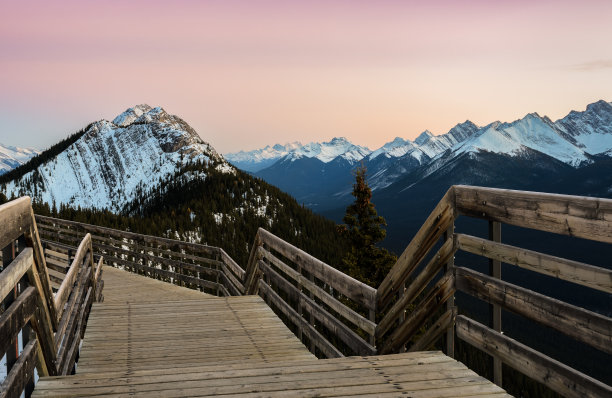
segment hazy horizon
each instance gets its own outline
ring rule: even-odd
[[[612,32],[612,2],[606,1],[394,1],[202,1],[132,1],[84,2],[73,0],[53,2],[34,1],[12,2],[0,0],[0,58],[0,142],[7,145],[44,149],[94,120],[111,119],[131,106],[142,103],[162,107],[186,120],[204,139],[222,153],[254,149],[277,143],[323,141],[342,136],[357,144],[376,149],[397,136],[412,140],[426,129],[439,136],[458,123],[469,120],[481,126],[497,120],[514,121],[533,111],[555,120],[600,99],[612,101],[612,46],[608,45]]]

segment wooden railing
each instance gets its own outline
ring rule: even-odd
[[[612,318],[563,302],[501,280],[501,262],[612,294],[612,270],[500,243],[502,223],[520,227],[572,236],[612,244],[612,200],[453,185],[438,204],[377,290],[377,301],[380,321],[376,329],[380,353],[427,349],[442,336],[446,334],[446,353],[453,356],[455,331],[457,337],[492,356],[494,381],[502,385],[502,362],[566,397],[597,397],[612,396],[612,388],[503,334],[501,326],[501,309],[509,311],[553,329],[608,354],[612,354]],[[490,304],[490,324],[486,326],[464,315],[457,315],[453,295],[456,289]],[[485,239],[454,232],[455,219],[461,215],[489,221],[489,237]],[[489,262],[489,276],[454,264],[457,250],[485,257]]]
[[[553,277],[608,294],[612,293],[612,270],[501,243],[501,224],[571,236],[599,242],[612,243],[612,200],[453,185],[447,192],[408,245],[378,289],[367,286],[262,229],[257,233],[245,272],[220,248],[143,235],[73,222],[36,216],[47,252],[43,253],[28,202],[15,201],[3,206],[0,218],[9,220],[7,232],[1,234],[0,245],[14,247],[14,252],[2,256],[26,270],[34,289],[19,287],[19,291],[37,292],[37,312],[31,318],[40,341],[45,342],[50,333],[57,331],[52,343],[40,344],[44,364],[55,355],[63,364],[54,371],[65,371],[70,365],[72,342],[56,335],[67,336],[79,329],[78,322],[62,321],[67,313],[74,314],[78,302],[86,309],[91,298],[80,286],[90,280],[87,290],[98,296],[102,283],[96,275],[93,279],[92,244],[97,255],[103,255],[106,263],[151,277],[222,295],[259,294],[317,357],[382,354],[429,349],[444,337],[445,352],[454,356],[456,337],[493,357],[493,380],[502,385],[502,364],[509,366],[567,397],[612,397],[612,388],[504,334],[501,323],[502,309],[558,331],[603,353],[612,354],[612,319],[502,280],[501,263]],[[486,325],[459,313],[454,296],[458,290],[489,304],[490,322]],[[457,217],[485,219],[489,227],[487,238],[455,232]],[[459,252],[482,257],[489,263],[489,275],[454,263]],[[21,277],[3,271],[8,285],[15,286]],[[46,270],[45,255],[50,259],[50,268],[58,273],[51,282]],[[62,260],[74,259],[70,268],[62,273]],[[18,203],[28,209],[27,217],[15,209]],[[65,290],[71,285],[73,293],[67,301]],[[56,296],[52,296],[51,283],[58,284]],[[9,337],[0,340],[14,342],[14,333]],[[3,297],[12,293],[5,289]]]
[[[376,290],[348,276],[266,231],[259,228],[250,256],[245,282],[247,294],[258,294],[264,298],[270,307],[274,309],[310,350],[315,356],[328,358],[349,355],[372,355],[377,352],[374,346]]]
[[[0,273],[0,297],[3,301],[3,311],[0,317],[0,339],[1,349],[7,365],[7,375],[0,387],[0,397],[17,397],[24,393],[26,397],[32,393],[35,381],[35,367],[39,376],[70,374],[73,370],[92,301],[102,297],[101,262],[94,268],[91,241],[89,234],[80,242],[75,258],[67,269],[67,273],[54,296],[44,255],[29,197],[24,197],[0,206],[0,218],[2,225],[0,236],[3,269]]]
[[[227,296],[244,294],[243,280],[245,272],[223,249],[216,247],[124,231],[82,223],[41,216],[37,214],[36,218],[43,245],[54,253],[62,253],[71,257],[76,249],[75,244],[83,234],[90,233],[96,255],[104,256],[104,263],[146,276],[217,295]]]

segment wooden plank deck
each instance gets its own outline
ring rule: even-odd
[[[504,391],[456,361],[438,352],[422,352],[391,355],[317,360],[272,311],[259,296],[219,298],[108,267],[104,271],[105,286],[104,290],[105,302],[93,304],[75,376],[41,378],[36,386],[34,397],[129,396],[156,397],[218,396],[263,397],[345,396],[452,397],[509,397]]]

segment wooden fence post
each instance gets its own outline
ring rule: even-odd
[[[490,326],[496,331],[501,333],[501,307],[496,304],[489,304],[490,322]],[[501,242],[501,222],[489,221],[489,239],[495,242]],[[494,383],[501,387],[502,385],[502,361],[497,357],[493,357],[493,363]],[[501,279],[501,262],[498,260],[489,259],[489,274],[494,278]]]

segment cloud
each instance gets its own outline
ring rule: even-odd
[[[573,65],[570,68],[577,71],[594,71],[608,69],[612,69],[612,59],[603,59],[601,60],[592,61]]]

